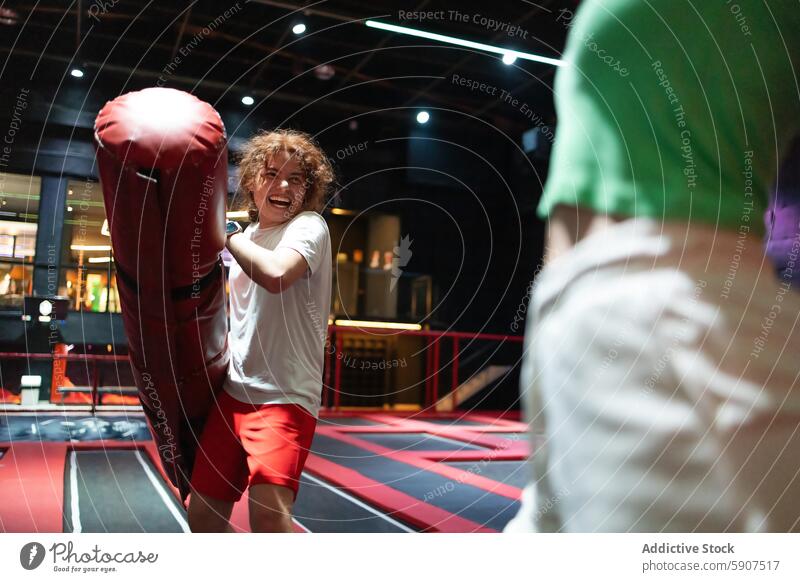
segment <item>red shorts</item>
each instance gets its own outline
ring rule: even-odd
[[[276,404],[256,405],[240,402],[222,389],[204,428],[194,465],[191,481],[192,488],[203,495],[222,500],[238,501],[247,487],[259,484],[272,484],[290,488],[296,497],[300,478],[314,435],[316,419],[299,404]]]

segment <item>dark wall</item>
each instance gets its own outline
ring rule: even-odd
[[[233,145],[259,129],[285,125],[315,134],[337,168],[339,192],[332,204],[358,210],[372,208],[401,216],[402,234],[411,236],[413,255],[406,269],[432,275],[435,283],[433,326],[437,328],[514,333],[510,326],[542,254],[542,224],[533,214],[547,167],[544,162],[528,160],[519,147],[521,133],[529,127],[521,122],[518,132],[502,133],[488,125],[452,112],[435,112],[430,123],[419,127],[410,115],[351,114],[334,109],[311,108],[298,112],[299,104],[278,102],[247,109],[233,96],[200,88],[194,92],[219,108]],[[14,103],[22,88],[27,90],[26,104],[5,171],[47,176],[49,187],[43,189],[40,211],[43,220],[58,221],[59,189],[64,177],[96,178],[92,141],[92,124],[99,107],[117,95],[120,88],[136,89],[148,84],[140,82],[70,85],[68,78],[63,86],[23,83],[1,89],[0,127],[8,127]],[[91,337],[99,343],[125,344],[116,314],[82,322],[95,328]],[[39,229],[41,238],[53,229]],[[38,293],[47,293],[39,283]]]

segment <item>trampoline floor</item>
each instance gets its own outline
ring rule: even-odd
[[[322,415],[302,477],[294,512],[295,530],[311,532],[362,532],[367,533],[429,531],[456,532],[498,532],[516,514],[527,475],[525,459],[529,452],[525,425],[507,415],[485,413],[440,417],[376,412]],[[142,415],[0,415],[0,532],[189,532],[185,509],[160,472],[155,448]],[[235,507],[231,522],[236,530],[248,532],[247,495]]]

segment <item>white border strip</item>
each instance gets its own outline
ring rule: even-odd
[[[191,532],[188,524],[174,504],[170,494],[166,489],[163,484],[156,476],[147,464],[141,453],[141,449],[137,448],[135,454],[137,459],[143,468],[147,476],[151,483],[158,492],[160,497],[185,534]]]
[[[70,456],[70,505],[72,525],[72,533],[82,533],[82,525],[80,519],[77,474],[77,458],[76,451],[72,449]]]
[[[304,532],[309,533],[313,533],[308,528],[301,523],[295,518],[293,516],[292,520],[294,524],[301,528]]]
[[[405,532],[412,533],[417,533],[403,524],[367,505],[362,502],[361,501],[313,476],[304,471],[303,476],[316,483],[325,487],[341,497],[345,498],[352,503],[383,519]]]

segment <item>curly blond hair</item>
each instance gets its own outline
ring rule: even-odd
[[[334,180],[334,173],[331,163],[317,142],[307,133],[285,129],[262,131],[248,140],[240,152],[239,171],[239,199],[243,201],[242,206],[247,210],[251,222],[258,222],[258,210],[254,202],[253,191],[256,184],[269,159],[277,152],[284,151],[296,158],[303,172],[305,181],[305,196],[301,210],[322,211],[328,191]]]

